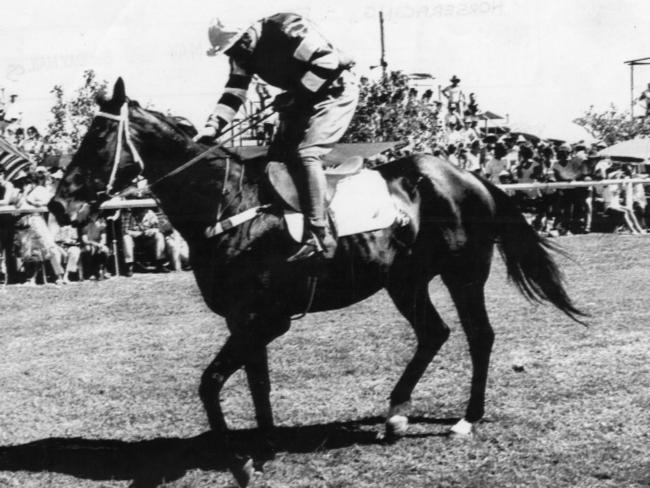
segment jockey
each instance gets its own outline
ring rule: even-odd
[[[358,101],[358,88],[356,80],[350,69],[355,63],[335,48],[319,34],[311,23],[297,14],[280,13],[260,20],[243,30],[227,28],[218,18],[213,21],[208,32],[212,47],[207,54],[213,56],[223,51],[230,59],[230,74],[223,93],[206,124],[195,139],[213,139],[219,136],[246,100],[247,90],[254,74],[270,85],[285,90],[275,99],[274,107],[280,114],[280,126],[268,152],[271,160],[284,161],[295,176],[303,210],[306,216],[307,225],[301,248],[287,260],[296,261],[319,255],[332,256],[337,243],[328,227],[325,206],[326,182],[321,158],[333,149],[350,124]]]

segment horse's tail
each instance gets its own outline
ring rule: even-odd
[[[564,287],[562,274],[552,256],[552,252],[566,256],[565,252],[545,238],[539,235],[528,223],[513,201],[508,195],[488,181],[482,180],[495,202],[496,206],[496,220],[498,232],[498,246],[505,262],[509,278],[513,281],[523,295],[530,300],[538,302],[548,301],[571,318],[581,324],[586,325],[579,317],[588,317],[585,313],[578,309],[573,303]]]

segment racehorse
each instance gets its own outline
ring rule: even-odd
[[[440,159],[427,155],[407,156],[376,168],[410,217],[408,224],[340,238],[334,258],[294,263],[285,261],[300,245],[289,237],[281,206],[264,170],[265,161],[242,162],[229,150],[193,142],[190,131],[173,118],[142,107],[127,98],[121,77],[115,84],[111,98],[98,100],[99,109],[59,185],[49,207],[59,220],[79,224],[92,216],[104,200],[133,186],[137,177],[144,177],[169,220],[188,242],[192,269],[203,298],[211,310],[224,317],[231,335],[202,375],[199,391],[212,430],[226,443],[229,435],[218,395],[228,378],[242,366],[245,370],[252,396],[261,440],[270,439],[273,427],[267,354],[267,344],[289,330],[292,316],[307,310],[312,312],[344,308],[384,289],[413,328],[418,342],[414,354],[391,394],[385,435],[395,438],[406,433],[408,404],[414,388],[450,332],[429,298],[428,283],[439,274],[454,300],[468,342],[473,368],[470,397],[464,417],[451,430],[458,435],[470,435],[474,424],[483,417],[488,367],[494,336],[485,308],[484,287],[489,274],[495,241],[502,253],[510,278],[524,295],[533,300],[549,302],[575,320],[584,315],[570,300],[551,252],[551,246],[530,227],[510,198],[497,187]],[[229,465],[238,482],[244,487],[250,479],[252,462],[247,456],[233,453]],[[206,233],[217,221],[223,224],[221,234]],[[236,219],[246,214],[249,218],[242,222]],[[309,286],[317,277],[317,287]]]

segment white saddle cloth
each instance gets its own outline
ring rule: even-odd
[[[340,179],[336,185],[334,194],[328,210],[334,225],[337,237],[342,237],[387,228],[397,221],[400,215],[389,192],[385,181],[377,171],[364,169],[357,174]],[[302,213],[286,210],[284,215],[291,237],[298,242],[302,240],[304,229],[304,219]]]

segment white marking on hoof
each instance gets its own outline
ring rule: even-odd
[[[391,416],[386,422],[386,426],[387,434],[395,436],[400,437],[405,435],[408,429],[408,418],[403,415],[396,415]]]
[[[241,466],[233,467],[232,466],[231,471],[237,482],[240,487],[244,488],[248,487],[255,472],[252,458],[248,458]]]
[[[464,437],[472,435],[473,431],[473,427],[472,423],[468,422],[463,418],[456,423],[450,430],[451,435]]]

